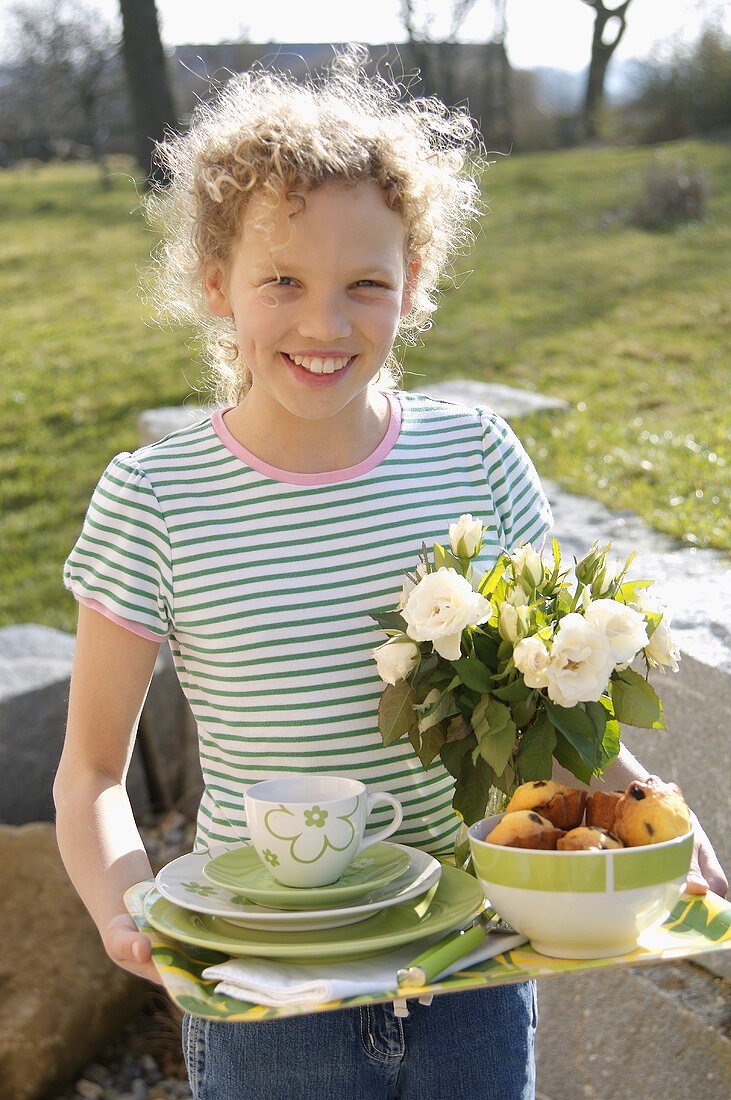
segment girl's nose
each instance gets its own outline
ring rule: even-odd
[[[341,302],[336,297],[322,298],[310,297],[302,301],[302,313],[297,327],[300,334],[305,337],[322,341],[331,341],[348,337],[352,332],[352,325]]]

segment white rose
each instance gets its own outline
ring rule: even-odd
[[[460,656],[460,646],[463,629],[477,625],[490,617],[491,605],[484,597],[474,591],[468,580],[451,568],[440,567],[437,571],[430,573],[415,586],[409,595],[402,613],[407,624],[409,636],[418,642],[432,640],[435,651],[448,660],[457,660]]]
[[[476,551],[482,536],[483,526],[481,521],[470,514],[462,514],[456,524],[450,524],[449,529],[450,546],[453,554],[461,558],[471,558]]]
[[[524,590],[519,585],[508,589],[505,596],[505,602],[517,607],[523,606],[529,603],[528,597]]]
[[[615,581],[623,567],[619,559],[613,561],[607,560],[604,567],[601,583],[600,595],[603,596],[613,587]]]
[[[513,654],[513,660],[516,666],[523,676],[525,684],[530,688],[538,689],[545,688],[548,683],[546,672],[550,659],[548,650],[544,642],[537,636],[523,638],[515,647]]]
[[[373,651],[379,675],[384,682],[393,685],[402,680],[410,673],[417,663],[419,652],[418,647],[409,639],[399,638],[394,640],[390,640]]]
[[[633,607],[643,614],[648,613],[661,614],[662,618],[649,639],[649,643],[645,648],[645,653],[650,662],[662,668],[669,667],[677,673],[679,667],[680,651],[669,630],[671,619],[671,615],[667,608],[655,597],[649,595],[646,590],[640,589],[633,603]]]
[[[600,599],[590,603],[585,613],[585,620],[606,635],[616,664],[632,661],[638,652],[648,644],[645,617],[633,608],[611,599]]]
[[[572,613],[565,616],[561,621],[551,647],[551,658],[546,670],[548,697],[562,707],[571,708],[581,701],[597,701],[606,689],[615,664],[606,634],[590,625],[579,613]]]
[[[543,578],[543,567],[541,559],[539,555],[529,544],[522,547],[511,555],[511,559],[514,565],[516,578],[519,584],[523,573],[526,570],[535,587],[540,584]]]
[[[498,627],[501,638],[515,644],[520,634],[526,632],[528,624],[528,610],[526,605],[515,606],[508,602],[504,602],[500,605]]]
[[[417,578],[417,582],[411,581],[407,576],[403,583],[401,595],[397,607],[398,610],[403,610],[409,595],[416,585],[416,583],[426,575],[426,567],[424,563],[420,561],[414,571]]]

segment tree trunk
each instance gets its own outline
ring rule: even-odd
[[[120,0],[123,29],[123,56],[129,87],[134,121],[136,156],[148,182],[165,183],[160,170],[153,165],[153,154],[155,143],[163,138],[166,128],[175,126],[176,114],[168,81],[165,56],[161,40],[155,0]]]
[[[597,133],[598,116],[603,103],[605,78],[608,66],[612,56],[622,38],[626,28],[626,14],[631,0],[627,0],[614,9],[606,8],[602,0],[582,0],[596,11],[593,33],[591,59],[586,88],[583,116],[583,129],[586,137],[595,137]],[[604,33],[607,23],[612,19],[619,19],[619,28],[614,38],[609,42],[604,41]]]

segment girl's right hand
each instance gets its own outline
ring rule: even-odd
[[[152,960],[150,939],[138,931],[133,919],[128,914],[118,914],[110,923],[103,937],[104,946],[111,960],[120,967],[137,976],[159,985],[163,985],[158,971]]]

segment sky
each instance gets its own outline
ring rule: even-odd
[[[248,3],[244,0],[213,0],[196,4],[178,0],[157,0],[164,44],[169,46],[186,43],[209,43],[240,38],[242,34],[255,42],[332,42],[357,41],[377,43],[405,40],[398,16],[399,0],[368,0],[362,4],[288,0]],[[593,12],[580,0],[508,0],[508,53],[513,66],[523,68],[546,65],[579,72],[589,61]],[[726,30],[731,34],[731,9],[717,0],[631,0],[626,34],[615,55],[616,59],[641,58],[667,51],[674,40],[693,41],[706,16],[717,12]],[[492,6],[489,0],[477,0],[460,38],[477,41],[487,39],[492,28]],[[117,19],[118,0],[81,0],[85,5],[98,11],[109,21]],[[2,38],[8,10],[16,0],[0,0],[0,42]],[[420,6],[442,12],[451,10],[447,0],[433,0]],[[435,24],[435,31],[446,28],[446,22]],[[616,6],[620,0],[604,0]],[[23,0],[31,6],[35,0]]]

